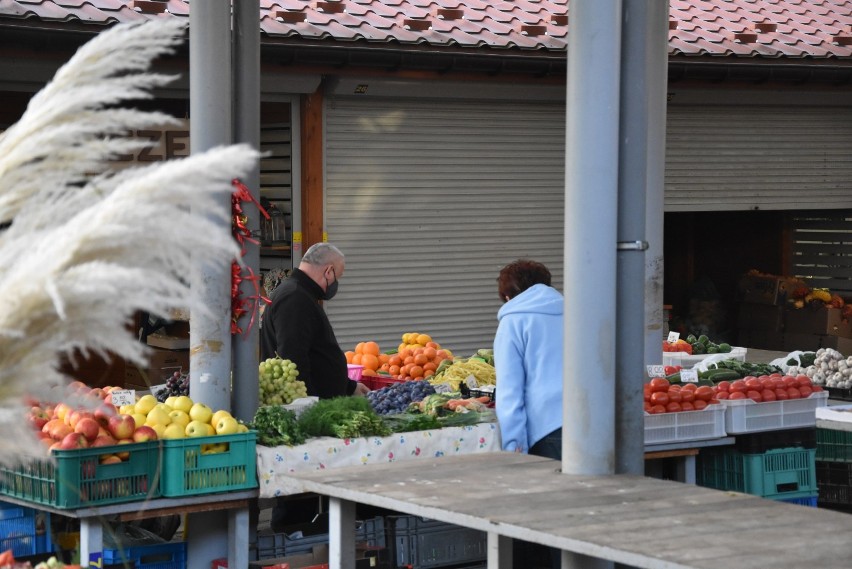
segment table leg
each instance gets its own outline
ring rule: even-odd
[[[97,518],[82,518],[80,521],[80,559],[82,567],[103,567],[103,528],[100,522]]]
[[[495,532],[487,532],[487,565],[488,569],[513,569],[513,540],[509,537],[500,535]]]
[[[355,503],[338,498],[329,497],[329,555],[330,569],[355,569]]]
[[[249,508],[229,509],[228,516],[228,567],[248,567],[249,563],[248,556],[249,532]]]

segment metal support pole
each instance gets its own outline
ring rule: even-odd
[[[229,0],[210,0],[202,2],[193,2],[190,13],[190,141],[192,154],[232,142],[231,47],[231,8]],[[231,266],[224,263],[220,266],[199,266],[193,262],[190,272],[191,287],[210,311],[210,315],[192,314],[190,330],[190,393],[194,400],[203,402],[215,409],[230,409],[231,377],[231,294]],[[231,208],[230,194],[221,198],[227,211]]]
[[[234,3],[234,78],[235,100],[234,112],[235,126],[235,142],[248,144],[260,150],[260,9],[258,0],[239,0]],[[245,421],[251,421],[258,406],[259,319],[248,313],[236,322],[243,332],[233,338],[233,415]],[[244,264],[255,275],[259,275],[259,246],[247,242],[243,259]],[[243,181],[258,202],[260,194],[260,178],[258,165]],[[247,204],[247,226],[253,235],[259,235],[260,215],[252,205]],[[248,299],[257,294],[253,283],[245,279],[239,287],[243,298]]]
[[[646,196],[646,236],[649,246],[645,256],[645,320],[644,343],[646,365],[656,365],[661,363],[661,343],[663,339],[664,269],[663,247],[664,239],[664,188],[666,133],[668,29],[669,0],[659,0],[651,3],[647,17],[649,22],[648,45],[652,66],[649,71],[648,94],[648,162]]]

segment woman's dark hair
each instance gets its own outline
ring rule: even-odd
[[[550,286],[551,282],[551,274],[547,267],[541,263],[529,260],[520,259],[508,264],[502,268],[497,279],[498,287],[498,295],[504,302],[506,297],[513,298],[534,285],[539,284]]]

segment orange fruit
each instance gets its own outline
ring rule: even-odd
[[[354,351],[355,351],[356,354],[363,354],[364,342],[359,342],[356,346]]]
[[[419,366],[426,364],[429,360],[426,355],[421,353],[421,354],[414,356],[414,363]]]
[[[403,363],[407,365],[412,364],[414,363],[415,357],[413,356],[408,356],[404,358]]]
[[[436,357],[437,353],[436,349],[432,347],[427,347],[423,349],[423,354],[429,359],[427,360],[432,360]]]
[[[440,357],[442,359],[447,359],[450,357],[448,353],[444,350],[438,350],[436,354],[436,357]]]
[[[346,351],[345,353],[347,364],[349,364],[353,363],[353,358],[355,354],[355,352],[351,351]]]
[[[377,356],[380,354],[380,348],[378,344],[374,341],[369,341],[363,343],[362,353]]]
[[[370,369],[365,367],[362,372],[362,375],[372,376],[376,376],[378,375],[376,371],[374,369]]]
[[[423,375],[424,379],[433,376],[435,372],[433,371],[435,370],[425,370]]]
[[[358,365],[362,365],[362,354],[356,352],[353,357],[351,363],[354,364]]]
[[[390,365],[389,366],[388,371],[390,375],[395,376],[399,375],[400,371],[400,366],[398,365],[392,364]]]
[[[432,339],[429,335],[425,334],[419,334],[414,341],[419,344],[425,347],[427,343],[432,341]]]
[[[440,348],[439,344],[433,341],[428,341],[430,342],[426,342],[425,346],[430,348],[434,348],[436,350],[440,349]]]
[[[388,372],[390,367],[388,363],[384,363],[380,365],[379,371],[383,371]]]
[[[361,364],[364,365],[365,369],[369,369],[374,370],[379,368],[380,364],[378,359],[374,354],[363,353],[361,356]]]
[[[434,371],[437,369],[437,365],[432,362],[428,362],[422,365],[425,374],[426,371]]]
[[[390,358],[391,356],[387,354],[379,354],[378,357],[380,363],[382,364],[389,363]]]
[[[388,363],[392,366],[398,366],[402,365],[403,361],[401,357],[398,355],[394,355],[389,358]]]
[[[414,365],[410,370],[410,374],[412,378],[419,378],[423,376],[424,371],[422,367],[418,365]]]

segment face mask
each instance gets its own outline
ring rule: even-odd
[[[334,274],[334,282],[329,284],[327,278],[326,280],[327,284],[326,289],[324,296],[324,300],[331,300],[336,294],[338,290],[338,286],[339,282],[336,277],[336,273],[332,266],[332,271]]]

